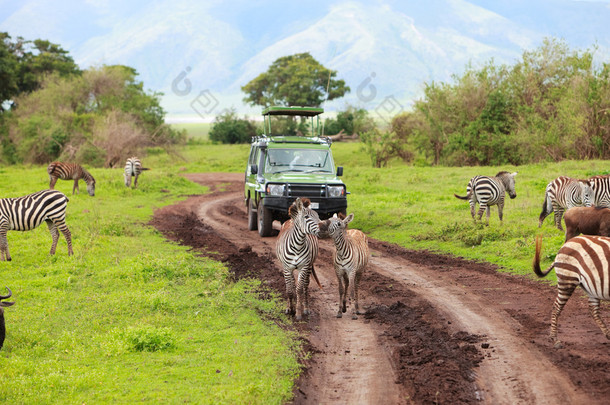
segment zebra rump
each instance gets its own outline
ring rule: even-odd
[[[555,347],[561,347],[561,342],[557,339],[558,319],[565,305],[577,287],[581,286],[588,296],[589,306],[591,315],[606,337],[610,340],[610,333],[600,316],[600,300],[610,300],[610,273],[607,262],[607,258],[610,253],[610,238],[598,236],[578,236],[569,240],[561,247],[556,256],[552,265],[543,272],[540,267],[540,261],[542,237],[540,234],[536,240],[536,247],[533,268],[535,274],[541,278],[546,276],[553,268],[556,272],[558,293],[554,303],[551,318],[551,324],[550,339],[555,342]]]
[[[149,170],[149,168],[142,167],[141,161],[136,157],[131,157],[127,159],[124,171],[124,176],[126,188],[131,186],[131,178],[134,177],[134,188],[138,187],[137,186],[138,178],[142,171]]]

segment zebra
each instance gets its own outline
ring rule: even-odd
[[[319,223],[320,233],[327,233],[333,240],[336,249],[333,256],[335,271],[338,280],[339,292],[339,308],[336,317],[341,319],[342,313],[346,313],[346,305],[348,289],[350,290],[350,297],[354,303],[354,307],[352,313],[352,319],[358,319],[358,315],[364,314],[359,311],[358,296],[358,286],[363,273],[369,259],[369,254],[368,241],[366,235],[359,230],[353,229],[347,229],[348,224],[354,219],[353,213],[346,217],[341,213],[338,218],[336,214],[331,218]]]
[[[593,199],[593,205],[597,207],[605,207],[610,208],[610,175],[600,175],[598,176],[594,176],[588,179],[587,182],[592,191]]]
[[[15,303],[13,302],[3,302],[2,300],[10,298],[12,294],[11,290],[7,287],[5,288],[8,290],[8,294],[3,296],[0,296],[0,350],[3,346],[3,345],[5,338],[6,331],[5,327],[4,312],[3,307],[7,307],[11,306]]]
[[[318,253],[318,239],[319,229],[317,216],[313,216],[309,208],[310,200],[298,198],[289,208],[290,219],[283,224],[276,242],[276,255],[283,268],[283,272],[288,300],[287,314],[295,314],[295,320],[300,321],[303,315],[309,315],[308,294],[309,278],[312,273],[319,285],[314,268],[314,263]],[[295,269],[297,272],[296,291],[294,273]],[[296,310],[294,301],[296,296]]]
[[[610,340],[610,332],[600,316],[600,300],[610,300],[610,272],[607,259],[610,248],[610,238],[598,236],[578,236],[570,239],[559,250],[552,265],[543,272],[540,267],[541,235],[536,238],[536,247],[533,265],[533,270],[538,277],[545,277],[554,267],[556,272],[558,293],[552,310],[550,338],[554,343],[555,347],[562,347],[561,342],[557,339],[558,319],[566,303],[579,284],[589,296],[589,307],[591,315],[606,337]]]
[[[72,193],[79,192],[78,181],[82,178],[87,184],[87,190],[90,196],[95,196],[95,186],[96,182],[92,175],[80,165],[73,163],[57,162],[53,162],[48,165],[47,170],[50,180],[50,189],[54,189],[57,179],[67,180],[74,179],[74,184]]]
[[[587,180],[583,180],[573,179],[565,176],[561,176],[548,183],[545,193],[545,197],[542,208],[542,211],[539,217],[539,227],[541,227],[544,220],[551,212],[554,212],[555,225],[559,230],[563,231],[561,222],[564,211],[571,208],[579,206],[592,206],[593,191]]]
[[[54,256],[59,237],[59,231],[61,231],[66,239],[68,247],[68,254],[73,255],[71,234],[65,222],[66,208],[69,200],[64,194],[56,190],[44,190],[35,193],[20,197],[14,198],[4,198],[0,199],[0,260],[12,261],[8,248],[7,231],[11,230],[26,231],[34,229],[40,225],[45,220],[52,237],[52,243],[50,254]]]
[[[134,188],[138,188],[137,187],[138,178],[142,171],[149,170],[149,168],[143,168],[140,159],[134,156],[127,159],[124,171],[125,184],[127,188],[131,186],[131,178],[134,177]]]
[[[487,225],[489,225],[490,210],[490,206],[494,205],[498,205],[498,211],[500,222],[503,218],[503,210],[506,190],[512,200],[516,197],[515,186],[515,178],[517,172],[511,173],[504,171],[500,171],[495,177],[481,176],[476,176],[471,178],[467,186],[467,196],[461,196],[454,194],[455,197],[463,200],[469,200],[471,215],[476,223],[475,212],[475,204],[479,202],[478,220],[481,220],[483,212],[486,210]]]

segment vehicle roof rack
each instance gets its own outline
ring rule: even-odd
[[[321,114],[324,112],[323,108],[311,107],[284,106],[271,106],[266,108],[262,111],[262,115],[275,116],[275,115],[294,116],[300,116],[313,117]]]

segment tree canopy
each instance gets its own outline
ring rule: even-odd
[[[63,49],[58,45],[45,40],[39,39],[32,41],[17,37],[14,41],[7,32],[0,32],[0,112],[6,108],[6,103],[13,101],[14,97],[20,94],[33,91],[39,88],[42,81],[47,74],[56,73],[62,77],[82,73],[67,51]]]
[[[273,105],[319,107],[326,99],[331,100],[344,96],[351,89],[346,85],[344,80],[336,79],[337,71],[327,69],[316,60],[307,52],[278,58],[267,71],[261,74],[240,89],[247,95],[243,100],[251,105],[257,105],[265,107]],[[328,85],[328,98],[325,92]]]

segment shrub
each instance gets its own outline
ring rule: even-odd
[[[235,109],[230,109],[215,118],[215,122],[209,134],[210,141],[219,142],[225,144],[250,143],[252,137],[256,135],[256,126],[250,121],[245,118],[241,119],[237,116]]]

